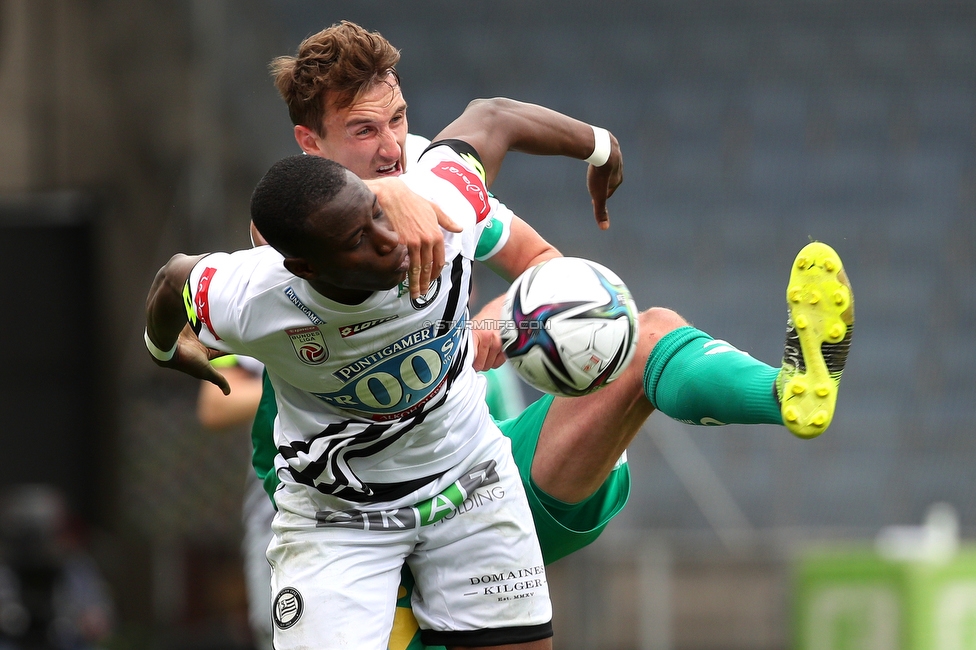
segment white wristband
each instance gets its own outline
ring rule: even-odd
[[[164,351],[157,347],[151,340],[148,334],[148,330],[146,330],[144,334],[145,343],[152,356],[158,360],[164,362],[171,360],[173,357],[177,348],[177,343],[175,343],[170,351]]]
[[[609,131],[603,128],[590,125],[594,133],[595,144],[593,152],[586,160],[586,162],[599,168],[608,162],[611,152],[611,143]]]

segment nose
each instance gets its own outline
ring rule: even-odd
[[[388,255],[396,249],[399,243],[399,236],[396,231],[389,227],[389,224],[377,224],[376,231],[376,237],[375,239],[377,250],[381,255]]]
[[[379,151],[380,155],[387,159],[394,160],[399,160],[401,153],[401,149],[394,132],[388,128],[383,130],[381,134]]]

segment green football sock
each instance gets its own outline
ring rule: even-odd
[[[705,333],[690,326],[680,328],[667,334],[656,344],[647,361],[644,374],[644,392],[656,408],[673,419],[692,424],[783,424],[779,403],[776,398],[774,384],[779,370],[757,360],[723,341],[714,339]]]

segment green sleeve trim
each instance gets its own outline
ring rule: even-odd
[[[264,485],[265,490],[274,503],[274,493],[279,483],[278,478],[274,470],[274,462],[277,452],[274,442],[274,423],[277,416],[277,406],[275,392],[269,376],[266,369],[263,373],[263,390],[262,395],[251,430],[252,446],[252,465],[259,479]]]
[[[488,223],[483,228],[479,237],[475,253],[475,258],[479,260],[485,259],[496,253],[505,233],[505,229],[502,223],[496,218],[492,217]]]

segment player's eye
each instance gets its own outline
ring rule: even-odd
[[[360,246],[365,238],[365,230],[361,230],[350,239],[350,243],[349,248],[354,249]]]

